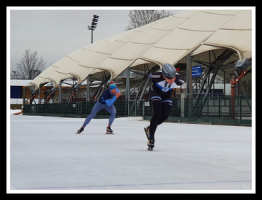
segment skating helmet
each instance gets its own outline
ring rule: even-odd
[[[176,77],[176,70],[174,66],[168,63],[165,63],[162,67],[162,73],[165,77],[169,79],[174,79],[172,78]]]
[[[109,88],[109,90],[112,90],[117,88],[115,84],[111,84]]]

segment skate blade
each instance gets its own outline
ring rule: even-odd
[[[149,151],[153,151],[153,147],[148,147],[147,151],[148,150]]]
[[[145,127],[144,129],[145,133],[148,140],[149,140],[148,132],[147,131]]]
[[[115,134],[112,132],[107,132],[104,134],[113,135]]]

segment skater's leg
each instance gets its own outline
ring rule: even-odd
[[[106,104],[103,104],[99,102],[97,102],[94,106],[90,114],[86,119],[82,127],[85,128],[85,127],[96,115],[100,110],[106,107]]]
[[[107,125],[111,126],[115,118],[116,113],[116,109],[114,105],[110,105],[112,106],[108,106],[104,108],[110,113],[109,124]]]
[[[162,109],[161,102],[163,102],[159,99],[155,100],[152,100],[153,107],[154,113],[151,119],[150,124],[150,130],[149,128],[150,134],[150,138],[153,139],[154,139],[154,135],[158,124],[159,118],[161,117],[162,113]]]
[[[164,100],[166,101],[162,101],[162,112],[161,116],[158,121],[158,125],[162,124],[168,117],[170,113],[172,106],[172,101],[170,100]]]

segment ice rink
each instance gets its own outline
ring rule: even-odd
[[[207,191],[219,192],[223,191],[242,192],[249,192],[255,189],[252,180],[252,127],[171,123],[164,123],[158,127],[155,137],[155,146],[154,151],[147,151],[147,140],[143,128],[149,125],[149,121],[139,121],[132,118],[116,118],[112,126],[115,135],[106,135],[105,130],[109,119],[93,119],[83,132],[79,135],[74,133],[84,123],[84,118],[71,118],[13,115],[11,110],[10,118],[10,191],[23,192],[47,192],[108,192],[159,192],[163,191],[172,192],[192,192]]]

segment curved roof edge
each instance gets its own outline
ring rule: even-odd
[[[196,10],[192,11],[184,11],[170,17],[161,19],[141,27],[136,28],[99,41],[84,47],[72,53],[58,61],[48,68],[28,84],[28,86],[34,86],[37,90],[42,80],[53,80],[56,87],[59,81],[71,76],[77,77],[80,84],[90,74],[95,73],[99,70],[105,70],[109,71],[111,75],[111,79],[115,79],[118,76],[127,68],[131,65],[137,65],[146,62],[152,62],[157,64],[161,67],[162,64],[168,62],[174,65],[184,57],[193,52],[197,54],[214,49],[224,48],[228,48],[237,52],[240,59],[252,57],[252,10]]]

